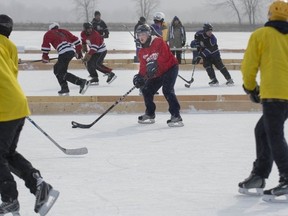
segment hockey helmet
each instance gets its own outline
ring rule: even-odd
[[[288,19],[288,4],[287,0],[276,0],[270,5],[268,13],[268,19],[271,20],[276,20],[287,21]]]
[[[9,37],[12,31],[13,27],[13,22],[12,18],[7,15],[3,14],[0,14],[0,34],[5,35],[3,36]]]
[[[83,30],[86,31],[87,31],[87,29],[93,28],[92,24],[89,22],[85,22],[87,23],[83,23]]]
[[[53,23],[49,25],[49,30],[56,28],[59,28],[60,26],[58,23],[54,22]]]
[[[136,30],[136,33],[137,35],[141,33],[148,33],[146,34],[151,35],[151,29],[149,25],[147,24],[142,24],[144,25],[140,25]]]
[[[153,18],[154,21],[158,21],[163,22],[165,18],[165,14],[162,12],[156,12],[153,17]]]
[[[213,26],[209,23],[205,23],[203,26],[203,29],[206,33],[208,31],[212,31],[213,30]]]
[[[100,11],[95,11],[94,13],[94,17],[98,16],[102,16],[101,15]]]

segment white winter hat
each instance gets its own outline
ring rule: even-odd
[[[58,23],[54,22],[53,23],[49,25],[49,30],[54,29],[52,28],[58,27],[58,29],[60,25]]]

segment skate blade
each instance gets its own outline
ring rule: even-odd
[[[155,122],[155,120],[153,119],[148,119],[144,121],[140,120],[138,120],[138,123],[141,124],[154,124]]]
[[[288,203],[288,194],[284,194],[284,195],[277,196],[273,195],[264,195],[262,198],[262,200],[266,202],[279,203]]]
[[[91,83],[89,82],[91,81],[87,81],[84,88],[83,88],[81,92],[80,90],[80,94],[84,95],[86,92]]]
[[[181,121],[179,122],[173,122],[167,123],[169,127],[183,127],[184,125],[185,124]]]
[[[99,82],[94,82],[90,83],[90,86],[98,86],[99,84]]]
[[[46,203],[43,204],[39,210],[39,212],[37,212],[41,215],[39,216],[45,216],[53,206],[58,198],[60,193],[58,193],[60,192],[53,189],[51,189],[49,193],[49,197]]]
[[[263,194],[263,189],[261,188],[253,188],[249,189],[245,188],[240,188],[239,186],[238,192],[245,195],[256,196],[262,196]]]
[[[111,84],[117,77],[115,74],[112,79],[108,82],[106,83]]]
[[[215,84],[209,84],[210,87],[218,87],[219,85],[219,83]]]

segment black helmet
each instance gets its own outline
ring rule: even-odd
[[[100,11],[95,11],[94,14],[94,16],[100,15],[101,17],[101,15]]]
[[[5,35],[3,36],[9,37],[12,31],[13,27],[13,22],[12,18],[11,18],[7,15],[3,14],[0,14],[0,34]]]
[[[151,29],[149,25],[147,24],[142,24],[144,25],[140,25],[136,30],[136,34],[143,33],[145,32],[146,33],[149,35],[151,35]]]
[[[209,23],[205,23],[203,26],[203,30],[206,32],[211,30],[212,31],[213,30],[213,26]]]
[[[88,29],[93,27],[91,23],[89,22],[85,23],[83,23],[83,30],[86,31]]]

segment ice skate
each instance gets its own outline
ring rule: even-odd
[[[232,79],[228,79],[226,83],[227,86],[234,86],[234,81]]]
[[[113,72],[109,72],[111,73],[108,73],[107,77],[108,76],[106,83],[107,82],[109,84],[113,82],[117,77]]]
[[[288,203],[288,179],[283,179],[281,182],[281,179],[279,185],[271,189],[267,190],[264,191],[263,201],[269,202],[284,203]]]
[[[58,95],[61,96],[69,96],[69,88],[68,87],[64,87],[63,89],[62,87],[60,91],[58,91]]]
[[[214,78],[208,83],[211,87],[216,86],[220,85],[219,84],[218,80],[215,78]]]
[[[5,216],[3,215],[8,214],[10,213],[14,216],[20,216],[19,209],[20,211],[20,206],[18,200],[17,199],[10,202],[3,202],[0,206],[0,216]]]
[[[168,121],[167,119],[167,123],[170,128],[171,127],[183,127],[184,125],[182,121],[182,120],[181,116],[176,116],[178,117],[172,116],[171,117]]]
[[[55,203],[59,195],[59,192],[53,189],[52,186],[44,181],[43,181],[37,186],[37,190],[35,196],[36,196],[36,200],[34,210],[35,212],[40,214],[41,216],[45,216]]]
[[[79,93],[83,95],[84,95],[88,88],[90,84],[90,79],[89,81],[85,80],[82,80],[82,84],[81,82],[80,87]]]
[[[149,115],[145,114],[138,117],[138,123],[143,124],[151,124],[155,123],[155,115]]]
[[[89,77],[90,79],[90,85],[96,85],[94,86],[99,85],[99,81],[98,77]]]
[[[243,181],[238,184],[239,188],[239,193],[247,195],[257,196],[261,196],[263,193],[263,189],[265,186],[265,179],[257,175],[252,173],[250,176]]]

